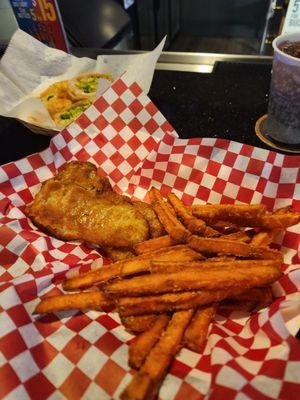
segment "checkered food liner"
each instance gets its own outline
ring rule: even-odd
[[[32,311],[42,296],[61,293],[60,283],[66,274],[74,274],[105,262],[96,251],[76,242],[64,242],[40,232],[25,216],[24,209],[44,181],[52,177],[62,165],[71,160],[90,161],[97,165],[100,173],[107,175],[116,190],[142,200],[151,186],[157,186],[165,195],[172,190],[187,204],[197,203],[263,203],[271,210],[291,204],[295,210],[300,210],[300,157],[283,155],[234,142],[218,139],[198,139],[180,140],[171,126],[137,84],[125,74],[75,122],[54,138],[46,150],[1,167],[0,172],[0,367],[0,398],[13,399],[118,399],[133,373],[128,366],[128,345],[133,337],[122,326],[116,313],[68,311],[45,316],[33,316]],[[271,306],[254,314],[238,312],[218,315],[211,326],[209,337],[200,355],[184,348],[176,357],[160,391],[160,399],[286,399],[300,396],[300,345],[295,336],[300,324],[300,294],[299,241],[300,225],[288,229],[274,245],[284,253],[284,275],[273,287],[275,300]]]

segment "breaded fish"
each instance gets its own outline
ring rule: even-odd
[[[133,258],[135,255],[134,251],[132,249],[124,248],[109,248],[107,247],[103,249],[105,253],[105,255],[111,259],[114,262],[126,260]]]
[[[72,161],[67,164],[53,179],[57,181],[63,182],[66,184],[70,184],[74,183],[79,186],[90,191],[97,191],[102,194],[105,192],[114,192],[107,177],[100,177],[94,164],[87,162]],[[123,196],[120,196],[122,202],[123,200]]]
[[[149,227],[147,221],[133,206],[128,198],[118,194],[113,191],[107,178],[100,177],[95,166],[89,162],[69,162],[63,170],[53,178],[43,183],[42,188],[31,203],[27,206],[26,211],[34,224],[44,231],[62,240],[78,240],[97,245],[104,248],[109,247],[113,248],[120,247],[131,248],[134,244],[149,239]]]
[[[133,201],[132,203],[135,208],[142,214],[147,221],[149,225],[150,233],[151,238],[154,238],[162,236],[166,234],[166,232],[163,226],[159,220],[151,204],[148,204],[141,201]]]

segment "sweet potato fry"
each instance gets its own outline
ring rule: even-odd
[[[170,211],[169,207],[162,197],[159,191],[153,187],[152,187],[149,193],[150,200],[153,207],[160,221],[168,233],[171,237],[173,239],[178,242],[186,242],[187,239],[190,233],[181,223],[174,214]]]
[[[141,368],[137,373],[121,395],[121,400],[152,400],[156,398],[159,387],[164,377],[173,358],[180,349],[184,332],[193,314],[193,310],[175,312],[166,329],[157,343],[150,352]]]
[[[178,243],[172,239],[169,235],[165,235],[157,238],[152,239],[136,244],[134,247],[136,254],[140,255],[150,251],[154,251],[159,249],[164,248],[175,245]]]
[[[208,223],[213,224],[214,220],[220,219],[225,221],[229,221],[241,226],[250,227],[260,227],[269,230],[277,228],[282,229],[292,226],[300,222],[300,213],[294,212],[283,212],[284,210],[270,214],[265,214],[265,207],[261,205],[194,205],[192,209],[193,214]]]
[[[277,227],[267,231],[263,231],[259,232],[255,235],[254,236],[251,241],[251,244],[257,246],[268,246],[280,232],[281,228]],[[274,216],[281,215],[289,215],[289,221],[292,221],[297,223],[297,218],[296,213],[292,213],[291,211],[291,207],[290,206],[286,206],[277,210],[272,214],[269,216],[267,215],[264,219],[265,222],[267,219],[267,224],[270,224],[270,219],[269,217],[272,217],[271,221],[271,225],[274,224],[274,219],[277,220],[275,224],[279,223],[278,220],[278,216],[277,218]],[[287,218],[285,217],[279,217],[282,218],[280,223],[283,223],[283,219]]]
[[[259,222],[258,225],[252,225],[255,226],[259,226],[263,228],[264,229],[270,229],[268,230],[277,229],[285,229],[290,226],[297,225],[300,221],[300,213],[295,213],[289,212],[291,213],[280,214],[282,213],[276,213],[269,215],[263,216]]]
[[[261,231],[254,235],[251,241],[251,245],[256,246],[267,246],[272,242],[274,238],[280,231],[279,229],[274,229],[270,231]]]
[[[238,296],[246,290],[240,287],[238,288],[232,288],[225,290],[210,290],[193,291],[177,293],[169,293],[161,295],[137,297],[124,297],[116,300],[116,304],[118,311],[122,317],[125,317],[133,315],[143,315],[157,313],[164,313],[172,311],[189,309],[216,302],[218,302],[227,298]]]
[[[199,264],[196,262],[197,263],[192,262],[164,261],[159,261],[155,259],[151,261],[150,268],[150,272],[154,274],[155,273],[170,273],[183,271],[188,270],[196,270],[199,268]]]
[[[216,237],[221,236],[221,233],[213,228],[209,226],[206,226],[205,231],[204,229],[203,236],[206,237]]]
[[[131,202],[134,207],[135,208],[143,215],[147,222],[149,226],[149,229],[150,237],[153,238],[159,237],[166,234],[165,230],[159,220],[151,205],[141,201],[137,200]]]
[[[256,307],[259,308],[264,308],[268,306],[272,303],[273,297],[272,290],[270,286],[266,287],[258,288],[253,288],[251,293],[251,290],[249,290],[250,293],[249,298],[252,293],[252,298],[254,297],[257,303]]]
[[[274,214],[284,214],[292,212],[292,208],[290,204],[289,206],[285,206],[278,209],[274,211]]]
[[[168,207],[169,210],[176,219],[177,217],[176,213],[175,211],[171,204],[167,201],[164,201],[165,206]],[[161,198],[162,199],[163,199],[162,195]]]
[[[281,208],[280,208],[273,212],[275,213],[272,214],[281,214],[292,213],[292,209],[291,206],[286,206]],[[268,231],[269,236],[269,240],[271,242],[267,244],[270,244],[281,231],[281,229],[277,228],[279,229],[274,229],[270,231]]]
[[[196,260],[203,257],[186,245],[179,245],[146,253],[131,259],[104,266],[96,270],[81,274],[71,279],[64,281],[63,286],[64,290],[76,290],[76,289],[89,287],[96,284],[105,283],[114,279],[131,275],[148,272],[150,271],[150,263],[152,258],[159,260],[163,260],[167,259],[171,260],[190,261]]]
[[[185,243],[189,235],[189,231],[181,224],[177,218],[170,213],[167,207],[163,207],[159,204],[154,204],[153,207],[158,216],[158,217],[165,229],[171,237],[173,239],[177,242],[180,243]]]
[[[172,193],[168,195],[168,199],[174,208],[175,211],[179,218],[185,226],[191,233],[201,235],[207,237],[213,237],[220,236],[220,232],[219,232],[211,227],[206,225],[204,221],[194,216],[193,215],[190,208],[186,207],[182,202],[175,194]]]
[[[186,245],[178,245],[176,246],[170,247],[165,249],[165,251],[161,251],[153,252],[150,259],[152,260],[165,261],[172,261],[176,260],[182,262],[189,262],[203,259],[204,258],[201,253],[198,252],[192,249]]]
[[[211,321],[214,317],[217,309],[217,304],[211,304],[213,305],[199,307],[194,315],[187,328],[184,334],[184,338],[183,340],[184,346],[191,350],[196,352],[200,352],[201,348],[207,337],[208,329]]]
[[[135,277],[125,280],[116,281],[105,287],[105,293],[110,296],[122,297],[127,296],[138,296],[177,292],[192,290],[218,290],[239,287],[246,289],[254,287],[264,286],[273,282],[279,278],[282,274],[277,265],[275,260],[265,261],[265,266],[252,266],[250,262],[248,267],[236,267],[233,269],[224,269],[220,268],[206,269],[189,270],[171,273],[160,273]]]
[[[114,263],[115,264],[105,265],[99,269],[80,274],[74,277],[63,282],[62,286],[64,290],[69,291],[85,288],[92,286],[101,282],[106,282],[115,278],[122,276],[122,272],[124,264],[138,267],[143,264],[143,260],[138,257],[131,259]]]
[[[232,256],[226,256],[222,255],[224,256],[220,256],[210,257],[206,260],[212,262],[231,261],[236,260],[236,257]]]
[[[186,226],[189,231],[194,234],[200,235],[204,235],[205,232],[206,234],[206,235],[215,236],[218,234],[215,230],[212,235],[212,228],[208,229],[206,228],[208,228],[205,223],[205,222],[198,218],[196,218],[192,216],[189,222]]]
[[[246,291],[240,295],[236,297],[229,298],[222,301],[219,306],[222,310],[226,309],[227,310],[238,310],[251,311],[258,308],[263,308],[268,306],[272,301],[272,291],[270,287],[260,287],[258,288],[253,288]]]
[[[145,400],[154,399],[157,392],[156,385],[154,386],[151,378],[146,372],[138,371],[134,376],[128,385],[122,393],[121,392],[120,399],[123,400]]]
[[[229,221],[225,221],[217,220],[219,221],[214,221],[212,224],[213,229],[214,229],[224,234],[224,233],[228,234],[230,233],[234,233],[240,231],[241,227]]]
[[[152,348],[159,339],[170,319],[171,318],[167,315],[164,314],[157,317],[157,318],[150,328],[142,333],[137,338],[129,347],[129,365],[135,369],[139,369],[143,363],[146,357]]]
[[[220,239],[229,240],[234,240],[247,243],[251,241],[251,239],[247,232],[243,231],[239,231],[237,232],[236,232],[221,236]]]
[[[220,304],[218,309],[222,312],[223,311],[241,311],[250,312],[254,310],[258,304],[254,301],[250,300],[240,300],[237,298],[235,299],[229,299],[223,300]]]
[[[264,287],[258,287],[252,288],[244,292],[235,299],[237,299],[241,301],[244,301],[251,300],[256,302],[256,304],[260,304],[261,307],[264,307],[270,304],[272,300],[272,292],[271,287],[267,287],[263,286]]]
[[[246,220],[248,224],[251,221],[255,221],[260,218],[265,214],[266,210],[264,205],[194,205],[192,209],[193,214],[208,223],[212,223],[217,220],[228,221],[235,223],[238,225],[245,226],[243,225]],[[245,225],[248,226],[253,226],[251,225]]]
[[[124,326],[126,330],[137,333],[140,333],[145,331],[151,327],[151,326],[157,318],[159,316],[156,314],[150,314],[148,315],[133,316],[125,317],[121,317],[121,321]]]
[[[42,299],[35,309],[33,314],[50,313],[65,310],[76,309],[83,310],[92,308],[93,309],[97,309],[106,310],[111,308],[113,304],[104,294],[103,292],[97,291],[92,292],[83,292],[79,293],[58,295]]]
[[[175,194],[171,193],[168,196],[169,203],[170,202],[179,218],[185,227],[192,233],[197,234],[201,234],[205,231],[206,225],[206,223],[200,219],[197,218],[192,215],[192,213]]]
[[[279,268],[280,267],[280,263],[273,260],[254,260],[237,260],[233,258],[219,257],[215,258],[209,258],[204,260],[184,262],[180,261],[161,261],[155,259],[151,261],[150,270],[151,273],[171,273],[183,271],[187,271],[194,270],[194,271],[205,270],[208,274],[210,270],[216,269],[224,271],[229,270],[233,270],[233,271],[237,268],[260,267],[264,266],[275,265]]]
[[[262,247],[253,246],[245,243],[217,238],[212,239],[210,238],[204,238],[194,235],[189,238],[188,244],[194,249],[201,252],[206,253],[215,253],[225,255],[234,255],[240,257],[248,257],[269,259],[272,258],[277,259],[282,261],[283,258],[281,253],[278,251],[269,249]]]

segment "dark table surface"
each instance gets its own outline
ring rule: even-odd
[[[149,96],[173,126],[181,138],[200,137],[220,137],[268,149],[271,149],[259,140],[255,134],[254,128],[256,120],[261,116],[266,113],[270,80],[271,64],[243,64],[223,62],[216,65],[213,73],[208,74],[168,71],[155,71],[153,82]],[[0,117],[0,164],[19,159],[29,154],[40,151],[48,146],[51,137],[34,134],[16,120]]]
[[[151,98],[182,138],[201,137],[220,137],[269,149],[255,134],[254,128],[256,120],[266,113],[271,74],[271,64],[249,64],[221,62],[216,65],[212,74],[204,74],[184,72],[156,71],[150,93]]]

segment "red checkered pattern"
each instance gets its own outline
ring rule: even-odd
[[[40,297],[61,292],[60,283],[66,274],[72,275],[88,268],[100,266],[103,261],[97,252],[77,243],[66,243],[41,233],[24,215],[24,206],[31,200],[43,181],[53,176],[64,163],[74,159],[91,161],[97,165],[101,174],[107,174],[116,190],[142,200],[151,186],[157,186],[165,195],[172,190],[187,203],[265,203],[269,210],[290,204],[300,211],[300,156],[285,156],[250,146],[218,139],[179,139],[173,129],[141,89],[125,75],[119,80],[76,121],[53,139],[48,149],[19,161],[5,165],[0,170],[0,259],[1,263],[0,306],[0,398],[15,399],[112,399],[117,399],[130,379],[131,373],[127,365],[128,342],[133,338],[119,323],[118,314],[93,311],[85,313],[73,311],[44,316],[33,316],[32,312]],[[217,315],[201,355],[183,348],[173,363],[160,392],[161,399],[263,399],[286,399],[300,396],[300,360],[299,341],[293,337],[300,325],[300,309],[299,226],[293,226],[274,245],[285,253],[284,275],[273,288],[276,299],[269,308],[252,315],[236,312],[226,315]]]

